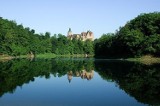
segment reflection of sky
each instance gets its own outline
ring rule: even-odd
[[[137,106],[142,105],[144,104],[137,103],[136,100],[128,95],[122,90],[115,86],[116,84],[112,82],[108,82],[104,80],[95,72],[94,73],[94,77],[90,80],[82,79],[79,77],[73,77],[71,83],[68,82],[67,75],[66,75],[62,77],[55,77],[51,75],[50,79],[40,78],[41,77],[35,78],[35,82],[31,82],[28,84],[24,84],[21,89],[19,86],[13,94],[8,94],[2,95],[4,96],[0,98],[0,105],[3,106],[14,106],[43,106],[62,106],[67,105],[72,106],[70,105],[77,106],[106,106],[114,106],[112,105],[118,106],[116,105],[123,106]]]

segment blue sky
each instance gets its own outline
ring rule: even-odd
[[[65,35],[66,35],[69,28],[71,28],[73,33],[80,33],[83,31],[91,30],[94,34],[95,38],[99,38],[103,33],[113,33],[121,26],[125,25],[126,22],[134,18],[138,15],[142,13],[147,13],[156,11],[160,12],[160,0],[0,0],[0,16],[4,18],[6,18],[10,20],[15,20],[18,24],[22,24],[26,27],[30,27],[31,29],[35,29],[36,33],[45,33],[46,31],[51,32],[52,35],[56,33],[56,34],[61,33]]]

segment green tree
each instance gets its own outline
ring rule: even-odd
[[[119,31],[116,31],[115,36],[104,36],[104,35],[100,38],[96,40],[95,41],[95,55],[97,56],[116,57],[120,58],[142,56],[148,54],[159,56],[160,56],[159,48],[160,48],[159,36],[160,32],[160,13],[158,12],[153,12],[155,13],[142,14],[138,16],[134,19],[130,21],[125,25],[122,27],[120,27]]]

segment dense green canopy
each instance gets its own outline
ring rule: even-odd
[[[14,56],[27,54],[31,52],[36,53],[42,53],[51,52],[51,47],[50,34],[51,33],[47,32],[44,34],[35,34],[35,30],[28,28],[24,28],[23,25],[16,25],[18,24],[14,21],[8,21],[10,20],[0,18],[0,49],[0,53],[11,55],[16,55]]]
[[[44,34],[37,34],[36,35],[35,30],[28,28],[24,28],[23,25],[19,25],[14,21],[10,21],[6,19],[0,18],[0,54],[16,55],[25,55],[32,52],[33,53],[38,54],[49,53],[53,53],[59,55],[63,55],[84,54],[94,54],[94,50],[95,52],[95,56],[98,57],[103,56],[112,58],[127,57],[134,57],[141,56],[149,54],[156,56],[160,56],[160,13],[158,12],[153,12],[155,13],[142,14],[138,16],[134,19],[130,21],[125,25],[118,30],[115,34],[111,33],[105,34],[100,38],[95,40],[93,46],[93,42],[89,40],[83,42],[83,41],[76,39],[72,39],[74,40],[67,39],[67,37],[61,34],[55,35],[51,37],[51,35],[48,31]]]
[[[60,34],[59,33],[57,37],[56,33],[51,39],[52,45],[52,52],[58,55],[64,55],[68,54],[66,55],[82,54],[88,54],[92,55],[94,52],[94,50],[93,41],[88,40],[84,41],[78,40],[80,39],[75,39],[75,38],[72,40],[69,39],[65,36]]]
[[[124,26],[119,29],[115,34],[105,34],[100,38],[96,40],[95,41],[95,55],[98,56],[117,57],[131,57],[140,56],[148,54],[159,56],[160,56],[160,13],[158,12],[153,12],[155,13],[142,14],[130,21]]]
[[[10,21],[1,17],[0,20],[0,54],[5,54],[17,56],[18,55],[25,55],[32,52],[32,53],[37,54],[50,53],[54,53],[59,55],[66,54],[72,55],[75,54],[92,54],[94,53],[93,48],[93,42],[88,40],[84,42],[81,41],[77,39],[73,39],[72,41],[68,39],[67,38],[67,37],[61,34],[55,35],[51,37],[51,35],[48,31],[44,34],[37,34],[36,35],[35,30],[28,28],[24,28],[23,25],[19,25],[14,21]]]

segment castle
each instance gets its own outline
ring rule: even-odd
[[[69,30],[67,34],[67,38],[71,39],[72,40],[74,38],[79,39],[83,41],[89,40],[93,41],[94,40],[94,36],[93,32],[89,31],[85,32],[80,33],[82,34],[73,34],[70,27]]]

